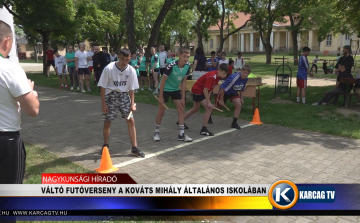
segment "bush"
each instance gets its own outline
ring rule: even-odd
[[[289,55],[294,56],[294,51],[289,51]]]

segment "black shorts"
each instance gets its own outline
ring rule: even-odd
[[[78,75],[90,75],[90,71],[89,68],[78,68]]]
[[[51,66],[55,67],[55,63],[54,60],[47,60],[47,66],[53,65]]]
[[[156,68],[155,70],[154,68],[154,72],[159,73],[159,68]]]
[[[181,95],[180,90],[176,91],[172,91],[172,92],[167,91],[163,91],[163,96],[165,104],[168,100],[170,96],[171,96],[171,97],[173,101],[176,100],[181,100],[182,96]]]
[[[140,77],[147,77],[147,71],[139,71]]]
[[[0,132],[0,184],[22,184],[24,176],[25,170],[25,162],[26,156],[25,147],[21,136],[19,132]]]
[[[193,94],[193,101],[198,102],[200,102],[204,100],[205,99],[205,95],[203,94],[199,95],[197,94]]]
[[[160,68],[160,73],[163,75],[165,73],[166,67],[162,68]]]

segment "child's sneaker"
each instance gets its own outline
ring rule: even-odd
[[[239,130],[240,129],[242,128],[238,125],[238,124],[233,122],[231,125],[231,127]]]
[[[87,92],[91,92],[91,89],[87,89]]]
[[[72,87],[69,89],[72,91],[75,89]]]
[[[317,102],[316,102],[311,105],[316,106],[321,105]]]
[[[87,92],[83,89],[80,91],[83,93]]]
[[[214,136],[214,134],[210,132],[209,132],[207,128],[202,128],[200,132],[200,135],[209,136]]]
[[[160,139],[159,132],[155,132],[153,136],[153,140],[156,141],[160,141]]]
[[[61,85],[60,88],[61,89],[63,89],[65,87]]]
[[[109,144],[104,144],[101,149],[99,153],[101,156],[104,148],[105,147],[107,147],[109,150]]]
[[[178,140],[181,141],[188,142],[192,142],[193,140],[188,136],[184,133],[181,135],[179,133],[178,138]]]
[[[65,85],[65,89],[69,89],[68,85]]]
[[[139,149],[137,147],[133,147],[131,150],[131,155],[134,155],[138,157],[145,158],[145,154]]]
[[[78,86],[76,90],[79,91],[80,89]]]
[[[143,91],[144,90],[142,86],[141,91]]]
[[[151,91],[153,89],[149,87],[148,90]]]

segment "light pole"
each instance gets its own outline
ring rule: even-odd
[[[10,58],[9,58],[11,62],[19,63],[19,61],[17,53],[17,48],[15,32],[14,25],[13,17],[8,11],[5,7],[1,7],[3,8],[0,8],[0,20],[4,21],[6,23],[11,27],[13,34],[13,43],[12,48],[9,54]]]

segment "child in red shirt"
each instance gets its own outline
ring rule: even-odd
[[[192,88],[191,92],[193,93],[193,107],[185,115],[185,120],[198,111],[201,104],[206,110],[204,115],[203,124],[202,128],[200,132],[201,135],[210,136],[214,136],[214,134],[208,131],[207,127],[208,121],[213,109],[213,104],[211,103],[210,96],[211,91],[215,88],[218,84],[219,79],[225,78],[228,72],[228,64],[220,64],[217,70],[209,72],[200,77],[196,82]]]

